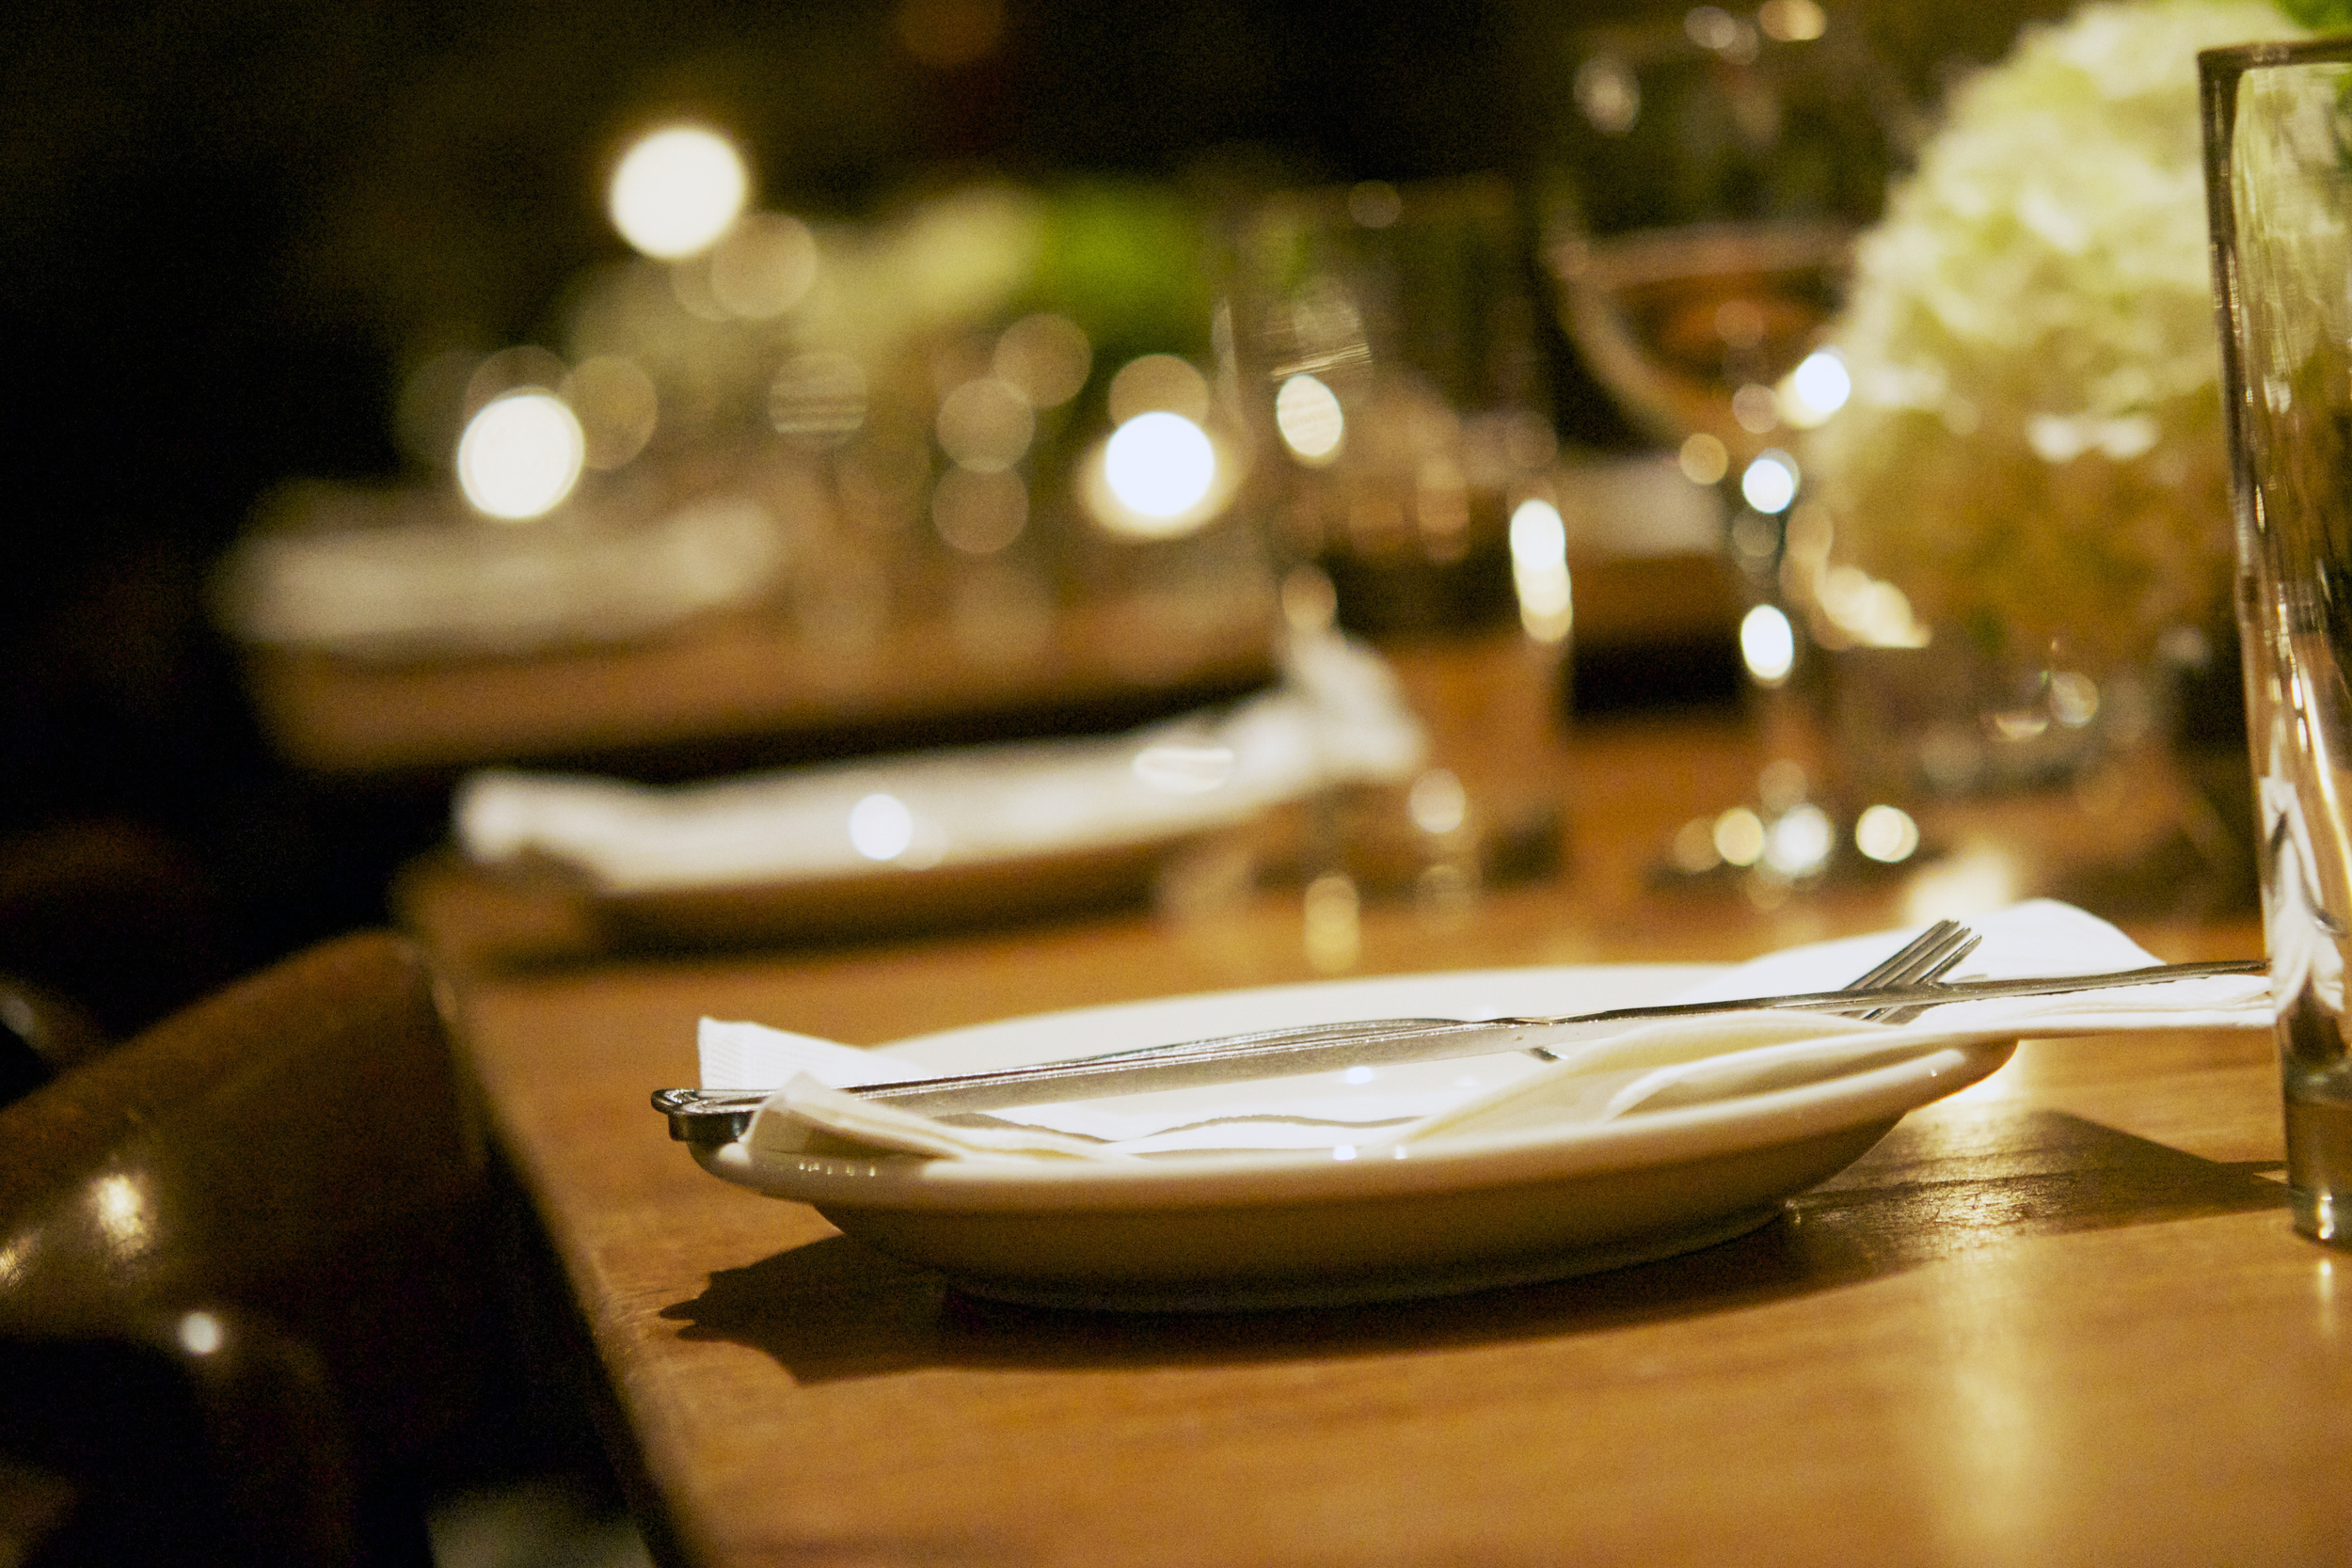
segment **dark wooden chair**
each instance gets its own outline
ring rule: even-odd
[[[424,965],[411,947],[384,932],[329,942],[241,982],[0,1108],[0,1559],[34,1563],[370,1563],[424,1560],[422,1520],[403,1514],[437,1451],[476,1418],[503,1345],[488,1279],[485,1163]]]

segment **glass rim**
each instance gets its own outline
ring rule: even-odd
[[[2286,66],[2352,61],[2352,34],[2338,34],[2311,39],[2268,40],[2201,50],[2197,55],[2201,73],[2208,83],[2218,77],[2239,75],[2250,71]]]

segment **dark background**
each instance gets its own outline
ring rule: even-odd
[[[358,478],[396,472],[388,404],[401,367],[437,346],[532,341],[568,276],[622,249],[600,216],[600,184],[616,139],[655,114],[697,112],[738,130],[757,162],[765,204],[809,214],[851,215],[953,173],[1134,172],[1184,178],[1236,161],[1302,181],[1398,178],[1524,166],[1566,92],[1560,40],[1580,24],[1680,11],[1657,5],[1199,0],[1162,5],[1006,0],[989,45],[959,60],[941,40],[990,35],[988,0],[921,0],[914,5],[358,0],[215,0],[19,8],[0,28],[0,391],[13,472],[0,503],[0,965],[64,989],[123,1032],[219,979],[329,931],[382,919],[385,877],[430,826],[362,809],[275,763],[244,707],[233,661],[205,623],[203,577],[267,486],[292,474]],[[1923,100],[1954,72],[1998,55],[2035,0],[1938,8],[1885,0],[1865,14],[1880,49]],[[1559,373],[1565,436],[1604,445],[1624,436],[1568,364]]]

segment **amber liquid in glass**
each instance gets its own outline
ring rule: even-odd
[[[1752,451],[1772,433],[1742,426],[1734,412],[1733,398],[1745,386],[1772,387],[1810,351],[1841,300],[1851,261],[1851,231],[1835,226],[1710,226],[1691,230],[1578,242],[1554,255],[1568,308],[1565,325],[1590,365],[1625,408],[1668,440],[1700,431],[1716,436],[1734,452]]]

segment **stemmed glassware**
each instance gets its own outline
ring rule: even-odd
[[[1740,648],[1770,756],[1755,800],[1692,825],[1677,838],[1672,860],[1685,873],[1748,865],[1766,887],[1813,879],[1850,863],[1850,830],[1819,797],[1833,792],[1800,693],[1819,677],[1788,589],[1804,561],[1826,550],[1826,515],[1808,504],[1794,438],[1842,404],[1851,386],[1836,355],[1820,351],[1819,335],[1838,307],[1856,237],[1876,216],[1916,136],[1912,107],[1850,16],[1826,11],[1813,0],[1769,0],[1751,14],[1701,5],[1677,21],[1590,30],[1570,40],[1567,89],[1539,185],[1545,255],[1565,328],[1586,364],[1635,425],[1672,449],[1691,483],[1722,488],[1727,519],[1725,546],[1750,604],[1740,627]]]

